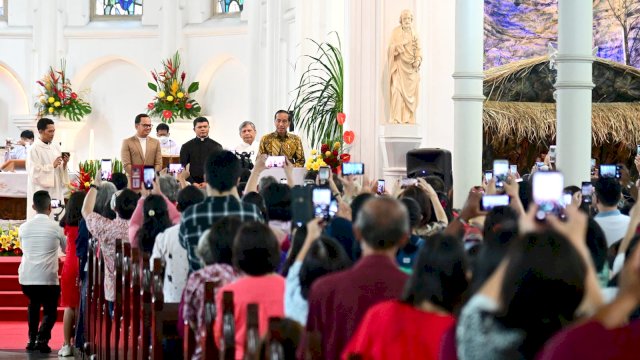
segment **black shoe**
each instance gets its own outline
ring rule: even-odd
[[[37,350],[37,346],[36,342],[31,341],[29,342],[28,342],[26,347],[25,349],[29,352],[36,350]]]
[[[37,348],[40,352],[41,353],[51,353],[51,349],[46,342],[38,342],[36,346],[37,346]]]

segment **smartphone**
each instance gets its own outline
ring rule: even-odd
[[[315,186],[315,181],[310,179],[305,179],[304,181],[304,185],[307,186]]]
[[[418,182],[418,180],[414,178],[403,178],[401,181],[401,187],[406,187],[416,185]]]
[[[484,174],[484,178],[487,183],[490,182],[493,177],[493,172],[491,171],[485,171]]]
[[[51,208],[54,209],[59,208],[61,204],[61,200],[55,199],[51,199]]]
[[[385,191],[385,180],[383,179],[379,179],[377,183],[377,194],[383,194]]]
[[[636,148],[636,155],[639,156],[640,156],[640,144],[638,144]]]
[[[560,217],[562,207],[564,183],[563,175],[561,173],[553,171],[549,171],[545,172],[537,172],[533,175],[532,188],[533,199],[539,208],[536,217],[538,220],[542,220],[546,219],[547,214],[554,214]]]
[[[617,176],[618,171],[617,170],[617,166],[614,164],[601,164],[599,168],[599,176],[605,178],[616,178],[620,176]]]
[[[573,195],[574,194],[568,193],[564,193],[563,196],[563,204],[565,208],[572,203]]]
[[[101,179],[104,180],[110,180],[112,175],[112,163],[111,159],[102,159],[101,162]]]
[[[595,175],[596,161],[596,159],[592,158],[591,161],[591,174],[592,176]]]
[[[494,208],[498,206],[509,206],[510,199],[508,195],[505,194],[501,195],[483,195],[481,201],[481,211],[489,211]]]
[[[61,152],[61,156],[64,157],[70,158],[68,157],[70,157],[70,153],[68,152]]]
[[[281,178],[280,180],[280,184],[288,184],[287,178]]]
[[[518,173],[517,169],[517,165],[510,165],[509,167],[511,175],[515,176]]]
[[[496,188],[503,188],[505,182],[507,178],[509,168],[509,164],[508,160],[494,160],[493,167],[493,174],[496,178]]]
[[[364,173],[364,163],[348,162],[344,162],[346,163],[342,163],[342,174],[343,176],[352,175],[363,175]]]
[[[582,182],[581,190],[582,196],[582,202],[586,204],[590,204],[592,202],[593,186],[591,182]]]
[[[285,166],[286,160],[285,156],[268,156],[265,163],[266,167],[269,168],[279,167],[281,168]]]
[[[333,198],[330,203],[329,210],[329,218],[334,218],[338,211],[338,203],[336,199],[334,198]]]
[[[538,170],[541,170],[543,166],[545,166],[544,162],[536,162],[536,166]]]
[[[312,204],[312,191],[313,187],[309,186],[294,186],[291,190],[291,202],[292,228],[299,228],[305,226],[309,221],[313,219],[314,213],[314,208]]]
[[[557,152],[556,145],[551,145],[549,148],[549,162],[551,163],[555,163]]]
[[[319,218],[329,219],[330,215],[329,211],[331,203],[331,189],[324,187],[318,187],[313,189],[312,194],[312,200],[314,212],[314,217]]]
[[[144,188],[149,190],[154,188],[153,187],[153,183],[155,179],[156,172],[155,171],[155,167],[153,166],[146,166],[144,167],[143,176],[143,180]]]
[[[184,167],[180,164],[169,164],[168,169],[169,174],[170,174],[177,178],[177,177],[184,169]]]
[[[327,166],[323,166],[319,168],[318,177],[320,181],[321,184],[323,184],[327,182],[331,173],[331,168]]]

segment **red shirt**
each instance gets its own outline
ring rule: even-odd
[[[605,328],[598,322],[593,321],[562,331],[549,340],[537,357],[538,360],[553,360],[557,359],[568,360],[574,359],[587,360],[591,359],[596,360],[616,359],[617,360],[636,359],[640,358],[640,320],[636,320],[625,326],[609,330]]]
[[[344,348],[369,308],[385,300],[397,299],[401,294],[408,276],[398,269],[393,259],[383,255],[365,256],[350,269],[325,276],[317,280],[312,286],[309,296],[309,311],[306,329],[310,332],[319,331],[322,337],[322,349],[324,358],[330,360],[339,359]]]
[[[396,359],[400,360],[413,359],[438,360],[442,338],[445,332],[455,325],[455,318],[450,315],[441,315],[420,310],[411,305],[395,300],[381,303],[371,308],[360,323],[358,329],[351,339],[343,352],[342,359],[348,359],[348,354],[359,354],[363,360],[391,360]]]

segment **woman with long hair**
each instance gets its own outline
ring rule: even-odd
[[[159,195],[150,195],[144,200],[143,211],[144,218],[142,226],[137,231],[136,236],[137,242],[142,251],[151,254],[156,237],[160,233],[173,225],[169,216],[167,205],[163,197]]]
[[[66,255],[61,276],[61,305],[64,309],[63,326],[64,330],[64,343],[58,354],[64,357],[73,355],[73,350],[71,345],[71,341],[75,319],[75,312],[79,304],[80,291],[78,286],[79,264],[78,258],[76,254],[76,239],[78,235],[78,226],[82,216],[81,211],[85,196],[85,192],[75,192],[71,196],[65,209],[65,213],[60,222],[60,226],[64,228],[64,232],[67,238]]]

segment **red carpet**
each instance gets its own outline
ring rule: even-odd
[[[27,311],[28,299],[22,294],[17,272],[21,257],[16,256],[2,256],[0,259],[0,350],[24,349],[28,340]],[[63,315],[63,309],[58,308],[58,321],[54,327],[52,333],[52,338],[50,342],[51,349],[59,349],[63,342],[63,329],[62,325]]]

